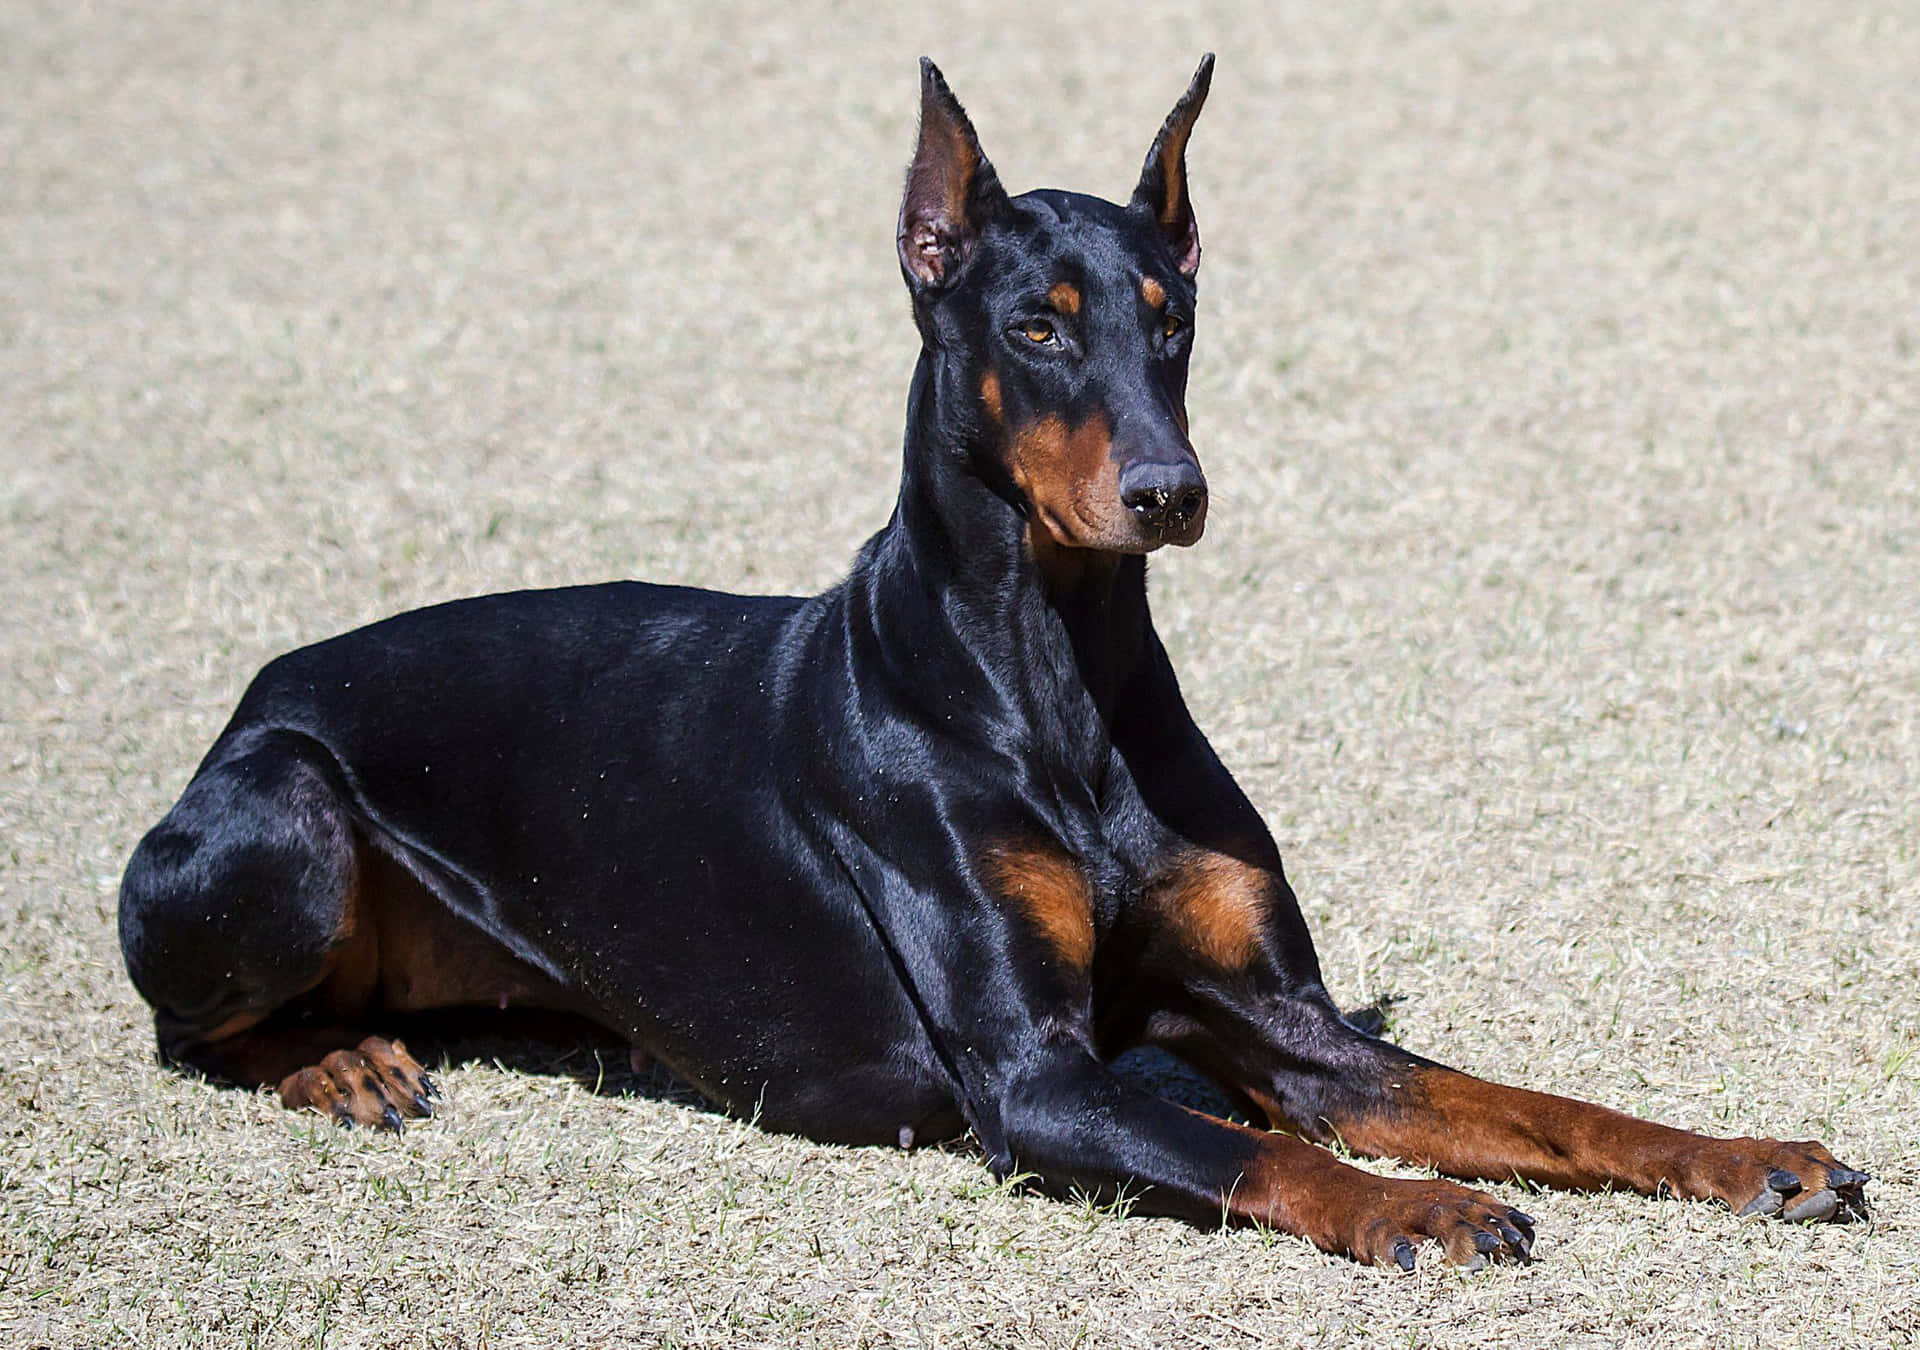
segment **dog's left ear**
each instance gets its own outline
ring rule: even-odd
[[[1188,190],[1185,151],[1194,124],[1207,98],[1214,61],[1210,52],[1201,61],[1184,95],[1169,114],[1147,157],[1130,206],[1151,213],[1182,274],[1189,277],[1196,275],[1200,254],[1199,238]]]

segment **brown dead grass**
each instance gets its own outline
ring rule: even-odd
[[[0,14],[0,585],[0,1330],[9,1345],[1486,1345],[1892,1345],[1917,1337],[1916,1108],[1920,1084],[1920,193],[1920,28],[1910,7],[1275,6],[1246,2],[1161,17],[1024,5],[882,17],[826,7],[615,8],[13,5]],[[920,50],[941,58],[1006,179],[1120,193],[1202,49],[1223,59],[1191,156],[1207,259],[1193,417],[1217,496],[1206,543],[1155,565],[1157,612],[1196,710],[1273,824],[1343,996],[1404,992],[1396,1035],[1466,1067],[1708,1129],[1820,1136],[1879,1177],[1872,1230],[1745,1225],[1709,1207],[1617,1197],[1527,1196],[1544,1235],[1533,1269],[1393,1279],[1258,1233],[1211,1235],[997,1190],[965,1153],[830,1149],[764,1135],[668,1097],[592,1093],[569,1076],[453,1068],[449,1116],[396,1142],[349,1134],[159,1071],[112,937],[116,874],[265,657],[399,607],[484,590],[629,575],[755,590],[822,586],[888,511],[911,344],[890,243]]]

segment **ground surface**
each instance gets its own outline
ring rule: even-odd
[[[813,8],[7,4],[0,20],[0,1330],[9,1345],[1911,1345],[1920,1326],[1920,426],[1920,20],[1912,6],[1320,6],[1246,2],[1146,17],[1027,4],[916,15]],[[1542,1221],[1533,1269],[1392,1278],[1260,1233],[1207,1234],[999,1191],[966,1153],[843,1150],[769,1137],[657,1091],[594,1091],[590,1059],[551,1074],[452,1066],[446,1119],[395,1140],[348,1133],[159,1070],[112,937],[117,873],[268,655],[404,606],[485,590],[632,575],[743,589],[819,588],[888,512],[912,342],[890,240],[921,51],[941,59],[1007,181],[1125,193],[1155,127],[1205,48],[1221,65],[1191,156],[1207,257],[1192,417],[1216,497],[1203,546],[1155,565],[1157,612],[1195,708],[1272,823],[1343,997],[1402,993],[1395,1035],[1467,1067],[1712,1130],[1819,1136],[1878,1176],[1872,1229],[1747,1225],[1704,1205],[1508,1192]]]

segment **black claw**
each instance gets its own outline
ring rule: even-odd
[[[1496,1221],[1502,1236],[1510,1247],[1524,1260],[1530,1259],[1531,1239],[1513,1226]]]
[[[1483,1254],[1491,1253],[1497,1250],[1504,1244],[1502,1238],[1495,1233],[1484,1231],[1476,1231],[1472,1238],[1473,1245],[1476,1251]]]
[[[1840,1167],[1828,1170],[1827,1183],[1830,1188],[1854,1187],[1862,1185],[1872,1179],[1868,1173],[1850,1168]]]
[[[421,1117],[426,1117],[432,1115],[432,1107],[429,1101],[418,1092],[412,1095],[411,1102]]]
[[[383,1124],[397,1135],[404,1133],[404,1122],[402,1118],[392,1105],[383,1106],[382,1118]]]
[[[1798,1173],[1785,1169],[1774,1169],[1768,1173],[1767,1183],[1770,1188],[1785,1194],[1797,1193],[1803,1186]]]
[[[434,1099],[439,1099],[441,1095],[438,1086],[431,1077],[423,1073],[421,1077],[422,1089],[427,1097]]]
[[[1415,1269],[1416,1260],[1413,1245],[1403,1236],[1395,1241],[1392,1251],[1393,1258],[1404,1271],[1411,1272]]]
[[[1535,1228],[1536,1222],[1532,1217],[1517,1209],[1511,1208],[1507,1211],[1509,1220],[1517,1226],[1529,1233]]]

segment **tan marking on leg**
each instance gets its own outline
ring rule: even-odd
[[[1526,1251],[1501,1237],[1502,1224],[1513,1232],[1512,1209],[1494,1198],[1450,1182],[1379,1177],[1344,1163],[1323,1148],[1286,1134],[1268,1134],[1220,1121],[1254,1142],[1252,1165],[1221,1201],[1230,1220],[1262,1224],[1301,1236],[1323,1249],[1377,1265],[1396,1264],[1404,1246],[1407,1262],[1422,1241],[1436,1241],[1454,1264],[1474,1266],[1487,1260],[1523,1260]],[[1476,1246],[1476,1234],[1489,1247],[1485,1253]]]
[[[1148,305],[1156,310],[1160,308],[1166,303],[1167,295],[1164,285],[1154,277],[1142,277],[1140,284],[1140,293]]]
[[[325,1016],[344,1025],[364,1022],[373,1011],[409,1012],[463,1006],[567,1007],[563,993],[549,979],[474,926],[453,914],[405,865],[369,845],[356,852],[354,879],[340,932],[343,940],[331,952],[322,980],[304,996]]]
[[[1151,901],[1160,910],[1177,943],[1223,970],[1244,969],[1260,952],[1265,914],[1274,883],[1266,871],[1225,853],[1196,850],[1182,857],[1149,891]]]
[[[353,1024],[372,1003],[380,979],[378,926],[368,915],[369,902],[380,900],[377,882],[369,893],[370,872],[381,864],[380,856],[362,841],[356,841],[348,883],[342,898],[340,914],[320,977],[299,996],[327,1024]]]
[[[1241,1083],[1228,1083],[1230,1087],[1235,1088],[1264,1116],[1270,1129],[1286,1129],[1290,1124],[1287,1114],[1278,1098],[1272,1094],[1257,1087]]]
[[[1047,293],[1047,302],[1058,312],[1067,316],[1076,316],[1082,307],[1082,295],[1079,288],[1068,282],[1063,281],[1054,284]]]
[[[1850,1174],[1820,1143],[1747,1138],[1718,1139],[1646,1121],[1591,1103],[1495,1084],[1446,1068],[1411,1065],[1386,1083],[1387,1100],[1378,1111],[1329,1122],[1346,1146],[1368,1156],[1400,1158],[1460,1177],[1525,1180],[1570,1189],[1628,1188],[1644,1194],[1670,1193],[1689,1199],[1719,1199],[1738,1211],[1759,1197],[1772,1170],[1793,1171],[1809,1197],[1826,1185],[1829,1174]],[[1858,1182],[1835,1182],[1857,1200]]]
[[[1346,1146],[1369,1156],[1397,1157],[1456,1174],[1502,1179],[1515,1176],[1575,1189],[1598,1188],[1625,1171],[1640,1177],[1641,1163],[1624,1155],[1644,1151],[1645,1140],[1634,1136],[1663,1129],[1600,1108],[1552,1096],[1499,1086],[1455,1071],[1409,1064],[1404,1071],[1391,1073],[1381,1086],[1385,1100],[1378,1111],[1329,1122]]]
[[[993,846],[985,861],[1002,895],[1018,906],[1063,964],[1081,973],[1090,968],[1095,942],[1090,885],[1081,864],[1056,843],[1035,841],[1021,841]]]

